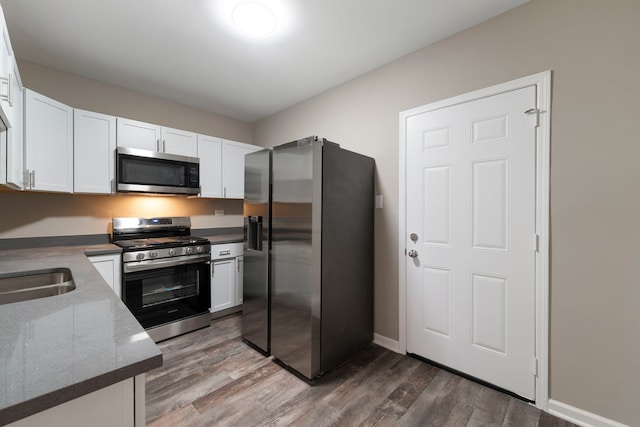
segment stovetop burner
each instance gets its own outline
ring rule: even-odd
[[[119,246],[126,249],[140,249],[153,248],[186,246],[197,245],[201,245],[209,243],[208,239],[194,236],[171,236],[169,237],[159,237],[123,240],[115,241],[114,243]]]
[[[208,251],[209,241],[204,238],[190,235],[190,217],[174,217],[140,218],[130,217],[132,218],[112,218],[112,242],[121,247],[127,252],[163,249],[196,246],[203,246],[203,248],[193,248],[197,252]],[[171,250],[166,253],[172,256],[177,256],[183,253],[192,253],[189,251]]]

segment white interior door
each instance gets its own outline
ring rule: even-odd
[[[406,139],[407,191],[406,214],[407,233],[416,233],[408,242],[406,262],[407,286],[407,351],[483,380],[529,399],[535,400],[535,334],[536,126],[536,115],[527,115],[525,111],[536,108],[536,87],[532,86],[415,115],[406,120]]]

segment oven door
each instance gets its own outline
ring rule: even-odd
[[[123,300],[127,306],[144,328],[149,328],[172,322],[209,311],[210,303],[210,254],[200,256],[178,257],[165,260],[153,260],[127,263],[123,264]]]

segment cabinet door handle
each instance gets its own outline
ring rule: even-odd
[[[230,255],[231,251],[230,250],[227,250],[223,251],[219,251],[219,254],[220,256],[225,255]]]
[[[30,187],[32,190],[35,186],[35,170],[32,170],[30,173]]]
[[[161,151],[160,142],[160,141],[161,140],[157,139],[156,144],[156,148],[159,153]]]
[[[0,99],[7,101],[10,107],[11,105],[12,107],[11,96],[11,72],[10,74],[9,72],[7,77],[0,77],[0,82],[7,85],[7,89],[6,94],[4,93],[0,94]]]
[[[12,85],[12,75],[10,72],[8,75],[8,89],[7,100],[10,107],[13,107]]]
[[[162,152],[165,152],[166,150],[166,140],[163,139],[162,144]]]

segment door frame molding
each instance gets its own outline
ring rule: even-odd
[[[405,355],[407,336],[407,283],[406,260],[407,237],[406,206],[407,201],[406,186],[407,173],[406,124],[408,118],[412,116],[531,86],[536,86],[537,107],[539,111],[536,138],[536,228],[539,238],[535,269],[535,350],[537,361],[536,394],[535,398],[537,408],[548,411],[549,357],[549,263],[550,211],[550,129],[551,107],[551,82],[552,72],[548,70],[543,72],[420,106],[400,113],[399,134],[399,243],[398,247],[399,275],[399,351]]]

